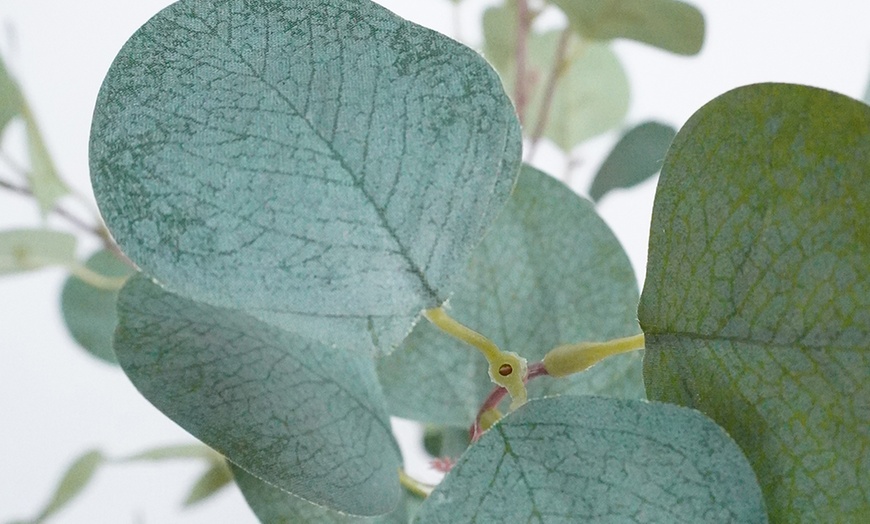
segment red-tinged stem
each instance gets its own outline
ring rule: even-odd
[[[481,425],[481,418],[485,412],[496,408],[507,395],[507,390],[500,386],[495,386],[481,406],[476,417],[475,421],[469,430],[469,434],[471,442],[475,442],[479,439],[483,432]],[[544,365],[543,361],[529,364],[527,373],[524,379],[524,384],[539,377],[549,375]]]

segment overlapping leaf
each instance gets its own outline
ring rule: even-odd
[[[673,127],[653,121],[649,121],[636,126],[624,134],[604,161],[596,174],[589,191],[590,198],[597,202],[610,190],[621,188],[630,188],[644,181],[658,172],[664,160],[665,154],[676,133]]]
[[[624,38],[639,41],[678,54],[693,55],[699,52],[703,44],[705,31],[704,17],[699,10],[687,3],[676,0],[549,0],[564,11],[571,23],[583,37],[599,40],[608,40],[618,38]]]
[[[663,167],[653,215],[647,278],[638,314],[648,341],[644,375],[650,396],[699,408],[725,427],[746,452],[758,474],[773,521],[857,522],[870,513],[870,456],[867,445],[870,436],[870,300],[870,107],[844,96],[800,85],[762,84],[732,90],[701,108],[677,135]]]
[[[93,355],[109,363],[117,363],[112,346],[112,339],[117,323],[116,305],[118,292],[97,288],[72,275],[66,281],[61,296],[61,307],[66,325],[76,342]],[[133,274],[134,270],[119,260],[117,256],[106,250],[101,250],[90,257],[84,266],[98,274],[109,277],[126,277]]]
[[[529,135],[541,127],[543,137],[551,139],[566,152],[583,141],[611,129],[621,122],[628,109],[629,89],[626,75],[617,57],[607,44],[582,41],[574,35],[569,36],[560,57],[561,31],[549,31],[544,33],[532,32],[528,35],[526,69],[527,109],[526,130]],[[512,5],[487,10],[488,24],[484,26],[485,51],[501,75],[504,85],[512,92],[516,83],[515,39],[503,36],[505,31],[510,31],[516,15]],[[553,90],[548,89],[553,70],[558,70]]]
[[[533,363],[557,345],[588,340],[606,340],[638,332],[634,306],[637,302],[637,284],[629,262],[616,238],[594,211],[594,206],[539,170],[524,166],[512,198],[474,255],[456,294],[450,300],[451,316],[494,340],[503,349],[517,352]],[[472,422],[482,400],[493,387],[487,375],[487,362],[476,350],[452,339],[427,322],[420,322],[399,350],[379,361],[379,373],[393,414],[439,424],[466,426]],[[566,380],[540,379],[530,384],[532,396],[567,391],[634,397],[643,396],[640,374],[640,355],[630,354],[611,358],[588,371]]]
[[[543,524],[573,522],[617,522],[766,523],[762,494],[749,463],[733,440],[719,427],[698,412],[671,405],[632,400],[565,396],[531,401],[490,429],[462,458],[421,507],[417,522],[421,524],[471,522],[535,522]]]
[[[141,274],[130,279],[121,292],[118,303],[119,325],[115,339],[115,353],[123,369],[146,398],[185,429],[252,474],[302,498],[349,513],[371,515],[392,511],[399,498],[397,470],[400,463],[371,359],[365,356],[311,343],[240,312],[200,304],[168,292]]]
[[[444,36],[401,19],[370,1],[359,0],[281,0],[246,2],[227,0],[181,0],[155,16],[128,41],[114,62],[99,95],[91,135],[92,180],[101,209],[117,241],[137,264],[172,290],[215,305],[242,309],[261,319],[341,348],[387,352],[402,340],[423,308],[440,305],[453,289],[453,280],[508,196],[520,164],[520,131],[513,109],[492,69],[473,51]]]
[[[389,514],[372,518],[351,516],[325,507],[315,505],[276,488],[260,480],[241,469],[231,465],[235,481],[252,510],[262,524],[407,524],[410,519],[409,510],[419,504],[410,498],[414,495],[405,493],[397,508]]]

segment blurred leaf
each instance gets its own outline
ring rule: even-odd
[[[598,40],[609,40],[617,38],[624,38],[639,41],[677,54],[688,55],[698,54],[703,44],[705,31],[704,18],[700,11],[689,4],[675,0],[549,0],[561,8],[580,35],[586,38]]]
[[[211,448],[203,444],[183,444],[177,445],[160,447],[138,453],[122,459],[121,462],[147,461],[157,461],[181,459],[203,459],[213,464],[219,464],[224,462],[223,456]]]
[[[424,448],[428,454],[435,458],[442,457],[456,459],[466,450],[470,443],[469,429],[466,427],[458,427],[427,425],[424,431],[423,442]]]
[[[505,0],[503,4],[489,7],[485,10],[482,16],[482,29],[484,38],[483,47],[483,54],[496,70],[502,72],[508,70],[515,61],[518,22],[517,5],[517,0]],[[512,93],[512,86],[508,86],[508,92]]]
[[[372,518],[351,516],[331,509],[313,504],[290,494],[260,480],[234,465],[229,464],[236,482],[251,509],[262,524],[384,524],[407,524],[410,520],[409,509],[415,505],[414,496],[403,491],[402,499],[396,509],[388,514]]]
[[[73,275],[67,278],[61,296],[61,306],[65,323],[76,342],[94,356],[109,363],[117,363],[112,346],[112,339],[117,322],[116,307],[118,292],[96,288]],[[84,266],[100,275],[111,277],[123,277],[132,275],[135,271],[107,250],[101,250],[90,257]]]
[[[629,188],[644,181],[659,171],[663,162],[668,148],[676,133],[674,127],[651,121],[640,124],[624,134],[605,160],[596,174],[590,189],[590,198],[597,202],[610,190],[620,188]]]
[[[614,235],[596,213],[593,205],[554,179],[528,166],[524,166],[510,202],[476,251],[458,289],[450,301],[451,317],[491,338],[504,350],[515,351],[534,363],[556,345],[587,340],[607,340],[639,332],[635,307],[639,296],[631,264]],[[427,322],[420,322],[398,350],[378,361],[378,371],[392,414],[436,424],[468,427],[493,386],[488,377],[486,360],[474,349],[452,339]],[[636,397],[643,396],[640,353],[615,356],[583,373],[564,379],[541,378],[529,384],[529,395],[538,396],[568,392]]]
[[[1,55],[0,56],[0,137],[2,137],[2,132],[11,120],[21,114],[24,102],[17,84],[10,74]]]
[[[98,469],[106,460],[100,451],[91,450],[74,461],[66,471],[60,481],[50,501],[32,522],[41,523],[62,509],[71,501],[83,491]]]
[[[399,458],[372,361],[367,355],[321,346],[236,311],[206,305],[169,293],[142,274],[132,277],[120,292],[118,305],[119,325],[113,345],[119,362],[138,390],[154,405],[196,437],[259,478],[310,501],[350,513],[374,515],[393,510],[399,498],[398,468]]]
[[[20,229],[14,230],[0,231],[0,275],[33,270],[56,265],[67,267],[76,263],[75,248],[77,239],[72,234],[46,229]]]
[[[227,463],[223,461],[213,465],[199,478],[190,491],[184,502],[184,506],[190,506],[200,502],[216,494],[223,488],[233,481],[233,475]]]
[[[438,33],[403,20],[375,3],[332,0],[296,2],[290,10],[265,2],[220,3],[182,0],[159,12],[128,41],[115,60],[100,91],[92,127],[90,155],[93,187],[110,230],[130,258],[169,289],[208,304],[245,311],[261,320],[331,346],[380,354],[390,352],[407,334],[423,308],[439,307],[454,289],[455,278],[508,197],[520,165],[521,135],[515,112],[492,68],[476,52]],[[199,31],[201,26],[224,26],[225,31]]]
[[[757,472],[773,522],[863,522],[870,513],[870,327],[870,171],[870,107],[845,96],[810,87],[781,84],[759,84],[733,90],[704,105],[686,124],[673,141],[663,168],[654,207],[646,282],[638,312],[646,337],[645,379],[650,397],[698,408],[722,425],[743,448]]]
[[[22,116],[25,122],[30,166],[27,176],[29,187],[38,203],[43,214],[44,215],[51,211],[55,206],[58,199],[70,193],[70,189],[60,178],[45,144],[44,139],[39,129],[35,119],[29,107],[25,105],[22,109]]]
[[[564,396],[530,401],[490,429],[464,455],[420,508],[418,524],[479,522],[520,523],[615,522],[766,523],[763,499],[753,471],[742,452],[724,430],[696,411],[667,404],[609,398]]]
[[[566,152],[586,140],[609,130],[621,123],[627,112],[629,99],[629,88],[626,75],[618,59],[608,45],[594,42],[584,42],[570,34],[559,77],[549,108],[542,136],[551,140]],[[527,72],[530,83],[526,128],[529,133],[537,129],[547,92],[548,77],[555,66],[562,31],[551,31],[541,34],[532,32],[528,38],[528,55]],[[516,68],[513,60],[508,69],[502,71],[503,84],[509,89],[515,84]]]

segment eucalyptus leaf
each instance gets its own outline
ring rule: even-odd
[[[554,346],[588,340],[607,340],[638,332],[635,308],[638,298],[637,284],[629,260],[614,235],[596,213],[592,204],[574,193],[562,183],[529,166],[524,166],[511,200],[473,256],[459,289],[450,301],[451,317],[489,337],[504,350],[517,352],[532,362],[539,360]],[[399,350],[378,361],[378,371],[393,415],[438,424],[469,427],[479,407],[494,385],[489,380],[486,361],[478,351],[449,337],[427,322],[420,322]],[[638,397],[643,396],[640,355],[636,353],[612,357],[582,374],[559,380],[543,378],[530,383],[529,395],[539,396],[567,391],[578,393]]]
[[[597,202],[608,192],[614,189],[633,187],[656,174],[660,170],[668,148],[676,133],[673,127],[653,121],[649,121],[638,125],[625,133],[604,161],[595,176],[589,191],[590,198]]]
[[[77,239],[71,234],[63,232],[45,229],[17,229],[13,230],[0,231],[0,275],[33,270],[53,266],[69,266],[76,262],[75,248]]]
[[[234,477],[227,463],[223,462],[211,465],[205,472],[196,482],[185,499],[184,506],[190,506],[199,503],[213,496],[226,486],[233,482]]]
[[[489,7],[485,9],[482,16],[483,48],[483,54],[497,71],[506,71],[514,63],[516,54],[518,21],[517,0],[505,0],[502,4]]]
[[[870,513],[870,458],[866,449],[870,438],[870,264],[870,107],[855,100],[816,88],[783,84],[760,84],[734,89],[702,107],[676,136],[663,167],[653,213],[648,270],[638,314],[646,337],[645,379],[650,397],[698,408],[722,425],[743,448],[758,474],[773,522],[859,522]]]
[[[469,428],[465,427],[458,427],[429,425],[424,429],[423,444],[424,448],[429,455],[435,458],[441,458],[456,459],[467,449],[470,444]]]
[[[111,291],[97,288],[85,282],[75,275],[71,275],[64,285],[61,296],[61,307],[65,323],[76,342],[94,356],[108,363],[117,363],[112,346],[112,339],[117,323],[116,303],[118,295],[117,291]],[[92,255],[84,266],[100,275],[110,277],[125,277],[133,274],[135,271],[108,250],[101,250]]]
[[[101,465],[107,460],[99,450],[90,450],[75,460],[65,472],[50,500],[37,516],[30,523],[41,523],[64,508],[70,502],[81,493],[91,480]]]
[[[251,509],[262,524],[407,524],[409,520],[408,508],[410,495],[405,493],[398,507],[389,514],[378,517],[359,517],[340,513],[331,509],[313,504],[274,487],[260,480],[232,464],[230,466],[236,482]]]
[[[569,21],[583,37],[598,40],[609,40],[617,38],[624,38],[639,41],[677,54],[688,55],[698,54],[703,44],[705,31],[705,25],[702,13],[696,8],[687,3],[676,0],[549,0],[554,4],[560,7],[568,17]]]
[[[440,305],[454,288],[454,279],[508,197],[520,165],[521,135],[514,111],[495,74],[479,54],[444,36],[411,23],[366,0],[181,0],[162,11],[136,32],[119,53],[101,88],[93,121],[90,146],[92,180],[100,208],[112,233],[129,257],[169,289],[213,305],[243,310],[262,320],[343,349],[387,353],[406,336],[422,309]]]
[[[183,444],[181,445],[164,446],[140,452],[120,460],[120,462],[149,461],[159,461],[181,459],[202,459],[214,464],[223,463],[223,457],[217,452],[205,445],[201,444]]]
[[[488,430],[468,451],[422,505],[416,521],[420,524],[472,522],[482,523],[533,522],[544,524],[574,522],[606,522],[767,523],[762,496],[754,474],[744,455],[726,432],[698,412],[672,405],[622,399],[565,396],[531,401]]]
[[[542,136],[550,139],[566,152],[583,141],[607,131],[618,125],[628,111],[629,93],[628,80],[620,62],[608,45],[594,42],[585,42],[569,34],[562,61],[557,61],[562,31],[555,30],[542,33],[532,32],[528,35],[526,72],[528,81],[528,117],[525,122],[527,131],[531,133],[538,129],[542,114],[546,108],[546,117]],[[500,70],[505,88],[512,89],[516,82],[516,62],[512,58],[506,68]],[[549,105],[545,104],[548,94],[548,83],[553,68],[560,70]]]
[[[60,177],[48,150],[35,118],[28,106],[24,104],[22,114],[26,127],[27,145],[30,164],[27,176],[29,187],[38,203],[44,216],[53,209],[60,198],[70,193],[70,189]]]
[[[113,343],[119,362],[136,387],[154,405],[196,437],[254,475],[307,500],[353,514],[376,515],[393,510],[399,499],[398,469],[399,458],[372,363],[367,356],[315,344],[239,312],[202,304],[167,292],[144,275],[132,276],[118,296],[119,327]]]
[[[1,55],[0,56],[0,135],[11,120],[19,116],[24,105],[23,98],[17,83],[11,75]]]

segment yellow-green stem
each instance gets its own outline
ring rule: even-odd
[[[511,410],[516,409],[527,401],[527,393],[524,381],[527,370],[527,361],[515,353],[500,350],[493,341],[449,317],[444,309],[439,307],[424,311],[424,316],[434,325],[446,333],[476,348],[482,352],[489,364],[489,376],[494,383],[506,389],[512,398]]]
[[[409,476],[403,469],[399,469],[399,474],[400,484],[409,492],[419,497],[424,499],[428,497],[434,489],[434,486],[423,483]]]
[[[95,272],[83,265],[78,263],[70,263],[67,266],[71,273],[83,281],[92,286],[107,291],[118,291],[126,281],[128,277],[108,277]]]
[[[555,377],[562,377],[583,371],[602,360],[613,355],[639,350],[645,347],[644,334],[616,339],[605,342],[586,342],[559,346],[550,351],[543,359],[544,365],[548,374]]]

